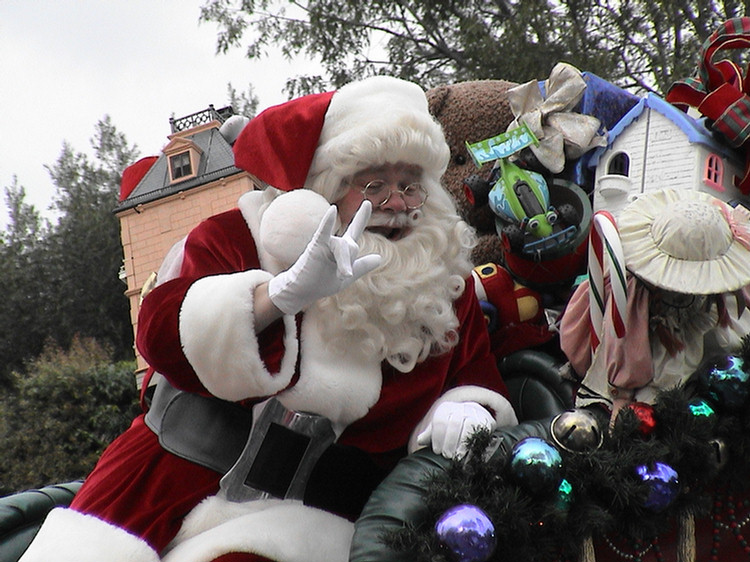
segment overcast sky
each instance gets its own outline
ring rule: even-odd
[[[211,104],[218,108],[227,105],[227,84],[231,82],[238,92],[246,91],[249,83],[254,85],[262,109],[287,99],[282,90],[287,77],[303,73],[310,64],[303,61],[292,64],[282,60],[252,62],[245,58],[241,47],[225,55],[215,55],[217,28],[215,24],[198,24],[199,10],[204,0],[0,0],[0,187],[3,193],[15,174],[27,191],[27,200],[43,212],[49,207],[54,189],[44,165],[53,165],[59,156],[63,141],[68,141],[76,151],[89,153],[95,124],[108,114],[119,131],[125,134],[130,144],[137,144],[142,156],[158,153],[168,140],[170,115],[181,117],[207,108]],[[0,202],[0,227],[8,223],[4,198]]]

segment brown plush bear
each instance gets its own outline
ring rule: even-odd
[[[477,296],[491,306],[484,309],[490,329],[493,353],[499,358],[519,349],[541,345],[552,339],[553,335],[549,330],[543,314],[542,298],[539,293],[517,283],[503,266],[504,260],[501,239],[495,228],[495,216],[488,204],[474,208],[464,192],[464,179],[477,172],[486,178],[493,163],[486,163],[481,169],[477,168],[466,147],[466,142],[473,143],[504,133],[514,118],[505,93],[517,84],[501,80],[477,80],[439,86],[427,91],[430,112],[441,124],[451,151],[451,159],[442,183],[456,201],[461,216],[477,231],[478,243],[473,251],[472,260],[476,267],[475,271]]]
[[[514,118],[506,97],[506,91],[517,84],[501,80],[476,80],[435,87],[426,92],[431,113],[442,124],[451,152],[451,160],[443,179],[444,186],[456,200],[461,216],[477,231],[479,242],[472,255],[473,264],[480,265],[488,262],[503,263],[501,241],[495,230],[495,215],[487,204],[475,210],[464,193],[463,180],[476,172],[486,177],[492,164],[488,162],[479,172],[465,146],[465,142],[474,143],[504,133]]]

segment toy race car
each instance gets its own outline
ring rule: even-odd
[[[556,208],[551,204],[547,182],[542,174],[524,169],[508,160],[509,156],[529,145],[538,142],[532,131],[524,123],[522,126],[491,138],[472,144],[467,143],[467,148],[478,167],[491,160],[495,163],[487,180],[476,174],[470,176],[463,182],[468,201],[477,207],[488,204],[497,217],[496,224],[497,234],[504,238],[510,250],[515,253],[537,254],[542,250],[565,243],[577,234],[580,218],[573,205],[563,204]]]

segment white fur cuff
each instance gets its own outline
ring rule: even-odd
[[[123,530],[95,517],[66,508],[56,508],[50,512],[35,539],[19,562],[101,562],[105,560],[109,562],[159,562],[159,556],[145,541]]]
[[[274,394],[286,387],[291,380],[297,358],[298,348],[295,319],[290,316],[284,316],[285,334],[284,338],[285,352],[279,373],[274,375],[268,372],[260,356],[253,315],[253,293],[255,288],[271,278],[270,274],[261,270],[252,270],[237,273],[211,276],[197,280],[189,289],[182,304],[179,323],[180,338],[185,355],[201,381],[212,394],[225,400],[236,401],[251,397]]]
[[[163,562],[208,562],[221,555],[232,552],[244,552],[257,554],[278,562],[347,562],[354,527],[352,523],[335,515],[288,500],[262,500],[236,504],[229,503],[217,497],[206,499],[189,515],[170,550],[163,558]]]

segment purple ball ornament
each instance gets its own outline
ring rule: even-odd
[[[527,437],[516,443],[512,450],[509,470],[513,478],[528,491],[536,495],[549,495],[558,489],[562,480],[563,465],[560,453],[554,445],[539,437]]]
[[[743,407],[750,393],[750,375],[746,368],[744,358],[734,355],[726,355],[714,359],[701,367],[698,374],[698,379],[707,396],[720,406],[729,411],[736,411]]]
[[[495,529],[493,523],[484,511],[475,505],[467,504],[460,504],[449,509],[442,514],[436,523],[435,530],[440,545],[447,550],[452,560],[456,562],[484,562],[492,556],[496,547]]]
[[[648,484],[650,488],[649,494],[644,503],[644,506],[654,512],[660,512],[666,509],[675,500],[679,493],[680,489],[680,484],[678,474],[672,467],[664,463],[659,462],[655,462],[652,466],[642,465],[637,466],[635,470],[642,481]]]

